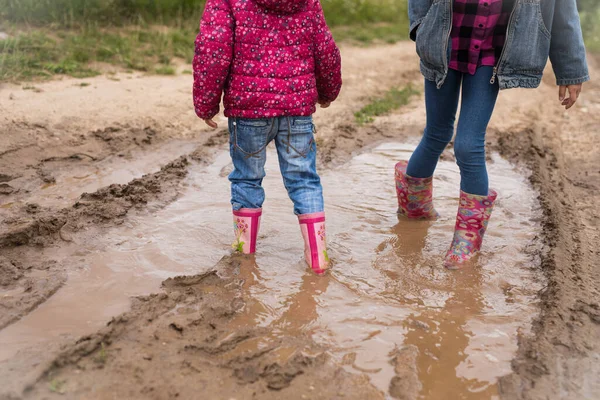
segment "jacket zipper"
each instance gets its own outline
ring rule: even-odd
[[[495,84],[498,71],[500,64],[503,59],[507,47],[506,43],[505,43],[498,61],[494,67],[492,76],[490,80],[490,84]],[[507,34],[506,39],[508,39],[508,36],[513,19],[513,17],[520,2],[520,0],[517,0],[517,1],[513,8],[510,15],[509,20],[507,27]]]
[[[450,27],[447,36],[445,44],[444,54],[445,60],[445,74],[443,79],[440,85],[436,88],[440,89],[447,77],[449,69],[448,43],[449,42],[453,26],[453,3],[454,2],[450,1]]]

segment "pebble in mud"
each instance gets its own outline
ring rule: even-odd
[[[395,374],[390,383],[389,392],[394,399],[407,400],[416,399],[422,388],[416,367],[419,354],[419,349],[415,346],[408,346],[404,348],[394,350],[390,355],[392,358],[390,362],[394,366]]]
[[[13,187],[6,183],[0,183],[0,195],[7,195],[12,194],[15,190]]]
[[[16,179],[16,177],[9,175],[0,173],[0,183],[9,182],[15,179]]]

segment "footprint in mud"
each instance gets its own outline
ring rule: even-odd
[[[332,388],[344,384],[356,391],[350,398],[381,398],[385,396],[436,399],[491,399],[496,393],[496,379],[510,371],[510,363],[517,346],[517,330],[527,328],[536,310],[534,300],[541,283],[534,267],[539,216],[534,192],[509,163],[494,155],[491,181],[501,196],[490,224],[484,247],[473,269],[449,273],[441,265],[442,257],[451,240],[458,200],[458,169],[452,162],[440,162],[435,183],[435,201],[442,218],[435,222],[397,220],[393,164],[408,157],[414,146],[388,143],[352,159],[346,165],[323,172],[331,256],[336,266],[326,278],[313,277],[302,260],[303,244],[291,204],[282,185],[274,152],[270,149],[265,184],[267,195],[256,258],[239,257],[220,259],[231,252],[229,189],[222,172],[230,163],[226,152],[211,165],[192,167],[188,178],[189,191],[173,204],[151,216],[135,219],[130,227],[113,232],[107,242],[97,244],[97,250],[84,257],[89,266],[102,266],[102,280],[90,280],[93,267],[72,278],[53,300],[55,304],[70,304],[73,315],[84,304],[89,323],[78,328],[84,333],[94,315],[104,316],[107,308],[126,305],[133,288],[154,289],[162,279],[179,274],[199,274],[217,263],[218,275],[199,285],[192,277],[164,282],[167,294],[147,297],[143,302],[153,304],[158,296],[168,296],[160,304],[140,310],[138,300],[133,305],[141,324],[128,316],[112,327],[109,353],[115,358],[100,371],[85,369],[84,377],[72,377],[73,382],[89,382],[114,370],[105,370],[113,361],[121,373],[140,375],[144,385],[128,383],[133,390],[151,389],[156,393],[184,392],[170,384],[171,375],[161,383],[152,380],[160,364],[147,371],[143,361],[126,358],[156,350],[150,357],[174,368],[185,367],[186,374],[211,389],[214,381],[225,384],[214,388],[219,398],[235,397],[235,390],[260,390],[263,398],[280,398],[271,391],[284,390],[288,398],[335,398]],[[0,333],[0,345],[15,344],[15,335],[28,335],[53,309],[49,301],[21,322]],[[333,397],[316,397],[297,388],[312,388]],[[87,288],[86,293],[70,291],[71,284]],[[316,371],[324,371],[325,380],[318,378]]]

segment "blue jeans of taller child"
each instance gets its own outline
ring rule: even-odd
[[[407,169],[407,174],[412,177],[421,178],[431,177],[435,170],[440,156],[453,137],[457,110],[462,86],[462,100],[461,109],[454,146],[456,160],[461,172],[461,190],[469,194],[488,195],[489,184],[486,166],[485,139],[486,131],[495,106],[499,90],[498,83],[490,84],[493,68],[485,66],[478,68],[474,76],[453,70],[449,70],[447,79],[441,88],[437,90],[435,82],[425,80],[425,93],[427,120],[423,138],[410,159]]]
[[[266,148],[270,142],[275,141],[278,155],[280,168],[288,194],[294,205],[295,215],[301,215],[324,211],[323,190],[316,169],[316,144],[314,138],[314,127],[312,117],[279,117],[270,119],[245,119],[233,118],[229,119],[230,143],[230,152],[234,167],[233,172],[228,176],[231,183],[231,202],[234,210],[245,208],[262,208],[265,198],[262,182],[265,176]]]

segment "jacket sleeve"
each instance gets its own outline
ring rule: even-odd
[[[409,33],[411,40],[415,41],[418,28],[427,14],[432,4],[432,0],[408,0],[408,10],[410,25],[409,29]]]
[[[208,0],[200,24],[200,31],[195,42],[195,54],[193,62],[194,81],[193,90],[193,97],[196,114],[202,119],[210,119],[219,113],[220,104],[224,86],[228,77],[233,55],[233,39],[234,21],[232,11],[228,0]]]
[[[320,102],[333,102],[338,96],[341,90],[342,84],[341,61],[341,54],[326,23],[322,7],[319,0],[315,0],[316,14],[317,22],[316,27],[314,49],[315,47],[315,71],[318,93]]]
[[[586,58],[586,52],[584,43],[579,15],[577,8],[576,0],[556,0],[552,30],[551,34],[550,58],[557,80],[557,85],[566,85],[579,84],[590,80]]]

